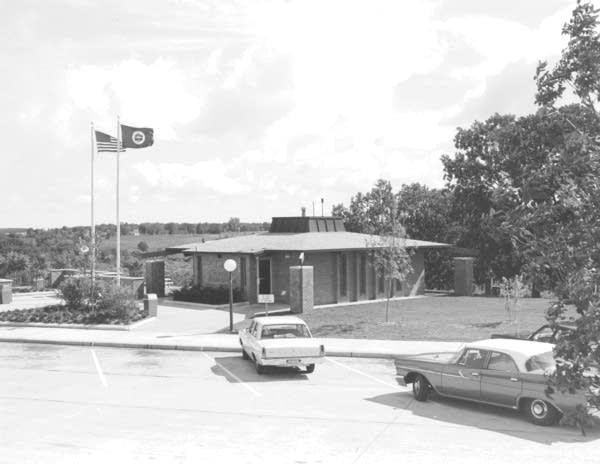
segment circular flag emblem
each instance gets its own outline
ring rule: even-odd
[[[137,130],[139,131],[134,131],[132,134],[132,141],[137,145],[141,145],[145,142],[146,138],[145,134],[141,131]]]

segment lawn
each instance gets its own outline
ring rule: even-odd
[[[517,325],[509,322],[503,298],[483,297],[427,296],[423,298],[390,301],[390,323],[385,323],[385,302],[315,309],[310,313],[299,315],[307,322],[314,336],[319,337],[406,340],[467,341],[488,338],[493,333],[516,333]],[[552,300],[526,298],[519,301],[520,322],[518,326],[520,331],[532,331],[545,323],[545,311]]]
[[[168,247],[200,242],[204,239],[207,240],[215,240],[225,235],[205,234],[200,235],[182,234],[156,234],[154,235],[137,235],[139,236],[129,235],[121,236],[121,249],[131,251],[137,250],[137,244],[143,241],[147,243],[150,251],[162,250]],[[116,237],[111,237],[100,245],[100,249],[108,250],[116,247]]]

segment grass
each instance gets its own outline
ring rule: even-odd
[[[143,241],[147,243],[150,251],[162,250],[167,247],[199,242],[203,239],[208,240],[213,240],[220,237],[218,235],[204,234],[200,235],[182,234],[160,234],[155,235],[140,235],[136,236],[130,235],[121,236],[121,249],[131,251],[137,250],[137,244]],[[116,237],[113,237],[103,242],[100,247],[101,249],[108,250],[116,247]]]
[[[516,333],[517,325],[508,321],[503,298],[482,297],[428,296],[424,298],[390,301],[390,323],[385,323],[385,302],[381,302],[317,309],[310,313],[300,315],[307,323],[315,337],[367,339],[454,341],[468,341],[489,338],[492,333]],[[552,300],[527,298],[519,301],[520,315],[520,322],[518,326],[520,332],[531,332],[545,323],[545,312]]]

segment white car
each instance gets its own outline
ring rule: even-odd
[[[242,329],[239,333],[239,339],[243,358],[252,360],[255,364],[257,373],[263,374],[265,366],[294,367],[304,367],[307,373],[313,373],[316,364],[323,360],[325,353],[324,345],[313,339],[309,329],[304,321],[297,317],[291,316],[273,316],[255,318],[247,329]]]

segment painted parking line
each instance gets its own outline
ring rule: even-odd
[[[324,358],[329,362],[341,367],[358,374],[391,388],[398,389],[399,386],[385,381],[378,378],[360,370],[334,360],[328,357]]]
[[[242,380],[237,376],[221,364],[219,363],[213,358],[204,352],[201,353],[208,359],[214,362],[215,365],[221,369],[228,375],[233,378],[236,382],[240,384],[253,394],[258,397],[262,397],[262,394]]]
[[[105,388],[109,386],[108,385],[106,379],[104,375],[97,357],[94,349],[90,347],[90,349],[95,366],[101,383]]]

